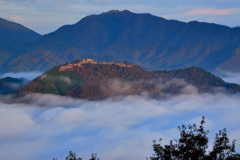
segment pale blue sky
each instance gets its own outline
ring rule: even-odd
[[[174,19],[186,22],[194,20],[221,24],[233,27],[236,26],[240,26],[239,16],[240,17],[240,0],[167,0],[94,0],[20,0],[0,0],[0,17],[19,23],[41,34],[45,34],[53,31],[65,24],[74,24],[82,18],[91,14],[99,14],[114,9],[122,10],[126,9],[132,12],[139,13],[149,13],[169,19]]]

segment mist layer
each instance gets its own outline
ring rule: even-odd
[[[142,96],[130,96],[98,101],[87,101],[79,99],[49,95],[33,94],[24,96],[13,104],[0,103],[0,159],[20,159],[24,160],[37,159],[49,159],[56,158],[60,160],[67,156],[70,150],[75,152],[80,157],[86,159],[90,157],[91,153],[97,153],[100,158],[105,160],[136,159],[145,159],[153,154],[152,147],[152,140],[157,140],[163,137],[163,143],[167,144],[171,138],[178,138],[177,126],[182,124],[190,124],[194,123],[199,124],[202,116],[206,116],[206,123],[205,127],[210,130],[209,136],[211,140],[220,129],[227,128],[230,139],[237,139],[237,146],[239,146],[240,136],[239,116],[240,106],[240,94],[228,95],[220,93],[210,94],[201,94],[194,93],[186,95],[180,95],[158,100]],[[6,99],[12,97],[0,97]]]

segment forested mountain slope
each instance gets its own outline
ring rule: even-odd
[[[19,94],[26,93],[47,93],[59,95],[90,99],[99,99],[124,95],[137,95],[146,94],[153,97],[160,97],[173,94],[186,94],[198,92],[213,92],[220,89],[230,92],[236,92],[240,91],[240,86],[235,84],[230,84],[226,83],[220,78],[198,67],[194,67],[182,69],[166,71],[148,71],[137,65],[135,65],[128,67],[123,67],[114,63],[110,65],[108,64],[95,64],[87,63],[80,66],[75,66],[66,70],[62,71],[61,66],[57,66],[35,79],[20,91]]]
[[[209,71],[213,71],[217,68],[230,71],[240,71],[240,28],[232,28],[220,25],[194,21],[187,23],[173,20],[169,20],[149,14],[136,14],[125,10],[123,11],[111,11],[103,13],[99,15],[91,15],[84,18],[75,24],[62,26],[57,30],[41,37],[35,41],[29,46],[20,48],[19,51],[21,54],[16,56],[2,65],[1,72],[7,71],[30,70],[40,70],[45,71],[57,65],[70,61],[83,58],[92,58],[98,61],[106,60],[118,62],[126,60],[142,66],[143,68],[152,70],[167,69],[173,69],[184,68],[192,66],[197,66],[205,69]],[[12,44],[11,47],[5,47],[3,51],[13,53],[9,48],[13,48]]]

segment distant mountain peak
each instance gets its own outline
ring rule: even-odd
[[[240,29],[235,29],[220,25],[210,23],[193,21],[188,23],[175,20],[167,20],[163,18],[146,13],[133,13],[127,10],[120,11],[118,10],[110,10],[110,11],[95,15],[91,15],[81,19],[80,21],[72,25],[65,25],[53,32],[45,35],[40,38],[32,44],[23,45],[17,44],[16,46],[10,45],[5,45],[1,48],[0,57],[1,72],[21,70],[21,71],[34,70],[40,70],[45,71],[50,68],[68,61],[70,62],[84,57],[88,57],[98,61],[121,61],[126,60],[140,65],[146,69],[150,70],[186,68],[192,66],[197,66],[205,69],[209,71],[213,71],[217,68],[230,71],[240,71],[239,47],[240,41]],[[4,35],[8,32],[8,36],[5,37],[9,39],[16,35],[10,36],[11,30],[6,30],[2,32]],[[9,55],[12,55],[11,59]],[[21,35],[26,36],[26,34]]]
[[[92,14],[85,17],[83,19],[94,16],[103,16],[109,14],[115,14],[113,13],[117,14],[126,13],[130,13],[134,14],[128,10],[108,10],[110,11],[99,13],[101,14]]]
[[[107,12],[104,13],[118,13],[122,11],[117,10],[111,10]]]
[[[108,12],[104,12],[101,14],[112,13],[120,13],[129,12],[130,14],[130,11],[126,10],[118,11],[120,10],[109,10]]]
[[[27,28],[22,25],[15,22],[12,22],[2,18],[0,18],[0,43],[4,43],[14,41],[31,41],[35,40],[41,36],[41,35]]]

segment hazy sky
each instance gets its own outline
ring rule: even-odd
[[[187,22],[194,20],[216,23],[231,26],[239,26],[240,24],[239,20],[240,14],[240,0],[147,0],[149,1],[143,0],[0,0],[0,17],[22,24],[31,29],[41,34],[45,34],[53,31],[65,24],[73,24],[75,23],[87,15],[94,14],[99,14],[113,9],[122,10],[126,9],[136,13],[149,13],[169,19],[174,19]]]

